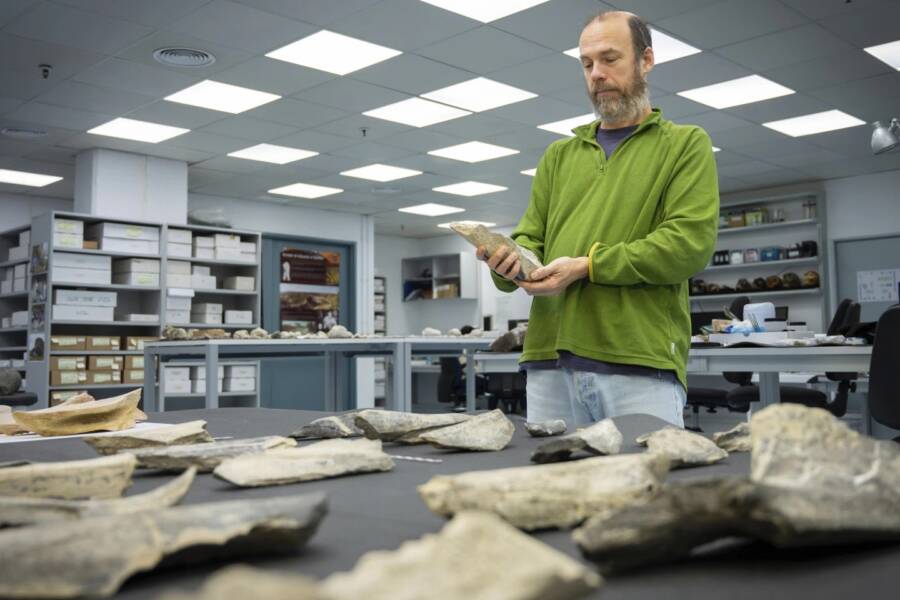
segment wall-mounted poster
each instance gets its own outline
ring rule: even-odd
[[[32,248],[31,265],[31,271],[32,275],[42,274],[47,272],[48,268],[48,244],[46,242],[38,244],[34,244]]]
[[[281,319],[281,330],[308,333],[326,332],[339,322],[339,284],[340,254],[336,252],[322,252],[293,248],[286,248],[281,253],[280,313]]]

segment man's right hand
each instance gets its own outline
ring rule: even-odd
[[[476,249],[476,256],[479,260],[487,262],[488,266],[496,273],[507,280],[514,281],[520,270],[520,262],[517,255],[512,249],[501,246],[489,257],[486,256],[485,247],[481,246]]]

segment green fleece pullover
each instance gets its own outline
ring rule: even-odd
[[[607,157],[595,139],[599,121],[574,129],[575,137],[555,142],[546,149],[534,178],[529,206],[511,237],[535,252],[545,265],[559,257],[589,256],[589,277],[573,283],[558,296],[535,296],[521,362],[557,359],[560,349],[588,359],[673,370],[686,388],[686,362],[690,343],[689,278],[706,267],[715,247],[719,209],[717,174],[710,137],[698,126],[678,125],[664,119],[657,108]],[[496,287],[505,292],[515,291],[516,285],[492,273]]]

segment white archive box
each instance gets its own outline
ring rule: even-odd
[[[216,276],[211,276],[191,275],[191,287],[198,289],[216,289]]]
[[[226,378],[233,378],[256,379],[256,366],[252,364],[248,364],[246,365],[226,365],[224,374]]]
[[[178,311],[190,311],[192,305],[192,301],[191,297],[182,297],[167,295],[166,306],[167,310]]]
[[[166,322],[170,324],[190,324],[190,314],[189,310],[185,310],[175,309],[177,310],[167,309],[166,312]]]
[[[216,260],[233,261],[242,261],[243,257],[239,248],[225,247],[226,248],[219,247],[214,248],[214,257]]]
[[[158,241],[160,232],[159,227],[109,222],[102,222],[90,225],[86,228],[92,239],[112,238],[137,240]]]
[[[29,247],[31,238],[30,230],[25,230],[19,233],[18,242],[18,246],[23,247]]]
[[[189,246],[192,242],[193,236],[192,231],[179,229],[169,228],[168,231],[167,241],[171,243],[188,244]]]
[[[167,378],[165,381],[165,393],[174,395],[179,394],[187,394],[191,393],[191,380],[172,380]]]
[[[191,262],[186,261],[171,260],[167,262],[167,266],[166,270],[168,275],[176,274],[187,275],[191,275]]]
[[[196,366],[191,368],[191,378],[195,380],[202,380],[206,379],[206,366]],[[224,377],[225,371],[225,366],[219,365],[217,369],[217,375],[220,380]]]
[[[12,327],[27,326],[28,322],[28,310],[24,311],[16,311],[11,313],[10,318],[10,323]]]
[[[160,277],[159,273],[138,272],[124,272],[113,274],[112,279],[114,283],[125,285],[153,287],[158,287],[160,282]]]
[[[55,264],[52,269],[52,279],[55,284],[65,283],[78,284],[88,284],[109,285],[111,282],[111,272],[84,268],[57,267]]]
[[[166,279],[168,288],[176,288],[191,289],[193,286],[192,276],[188,274],[178,274],[168,273]]]
[[[234,310],[226,310],[224,313],[224,320],[226,324],[252,324],[252,311]]]
[[[124,317],[122,320],[129,322],[134,322],[155,323],[159,321],[159,315],[150,313],[129,313],[124,315]]]
[[[160,274],[160,261],[156,259],[128,258],[113,261],[112,271],[115,273],[131,272],[140,273],[151,273]]]
[[[23,292],[27,291],[27,283],[25,278],[15,278],[13,281],[12,292]]]
[[[215,251],[213,248],[199,247],[194,246],[193,251],[193,257],[197,259],[210,260],[215,258]]]
[[[63,233],[76,234],[83,237],[84,229],[84,222],[77,219],[73,219],[55,218],[53,225],[53,231]]]
[[[28,247],[16,246],[18,247],[10,247],[8,251],[8,260],[11,261],[24,260],[28,258]]]
[[[0,318],[0,328],[5,329],[7,329],[11,327],[11,321],[10,317],[4,317]]]
[[[256,378],[224,378],[224,392],[253,392],[256,388]]]
[[[240,251],[241,245],[241,239],[239,235],[218,233],[214,235],[214,244],[216,248],[233,248]]]
[[[198,314],[202,313],[207,314],[216,314],[220,315],[223,314],[223,305],[219,303],[194,303],[192,309],[192,313]]]
[[[111,257],[107,256],[83,254],[66,252],[59,252],[54,254],[53,259],[53,267],[59,267],[76,268],[106,271],[111,271]]]
[[[171,242],[167,242],[167,253],[169,257],[190,258],[192,247],[190,244],[184,244]]]
[[[13,280],[8,280],[0,282],[0,294],[8,294],[13,293]]]
[[[199,265],[192,265],[191,275],[212,276],[211,267],[207,266]]]
[[[199,324],[220,325],[222,324],[222,315],[220,314],[196,313],[191,311],[191,322]]]
[[[159,240],[153,240],[133,239],[106,237],[98,240],[101,249],[109,251],[138,254],[159,255]]]
[[[165,379],[168,381],[190,381],[190,373],[191,367],[165,367]]]
[[[13,279],[21,279],[26,277],[27,273],[27,264],[21,264],[13,266]]]
[[[114,307],[58,305],[53,305],[52,310],[52,317],[54,320],[85,321],[97,321],[114,322]]]
[[[206,393],[206,379],[199,379],[191,382],[192,393]],[[223,379],[217,379],[217,386],[218,392],[223,392]]]
[[[55,291],[55,303],[58,305],[70,305],[93,306],[113,307],[117,306],[117,292],[111,291],[63,290],[59,289]]]
[[[57,232],[53,232],[53,248],[82,248],[84,240],[83,236],[79,234]]]
[[[241,253],[246,254],[251,254],[256,255],[256,242],[251,242],[241,241],[240,246]]]
[[[212,236],[194,236],[192,242],[193,248],[209,248],[211,249],[215,247],[215,238]]]
[[[224,289],[244,291],[255,291],[255,277],[245,276],[234,276],[225,278],[224,283]]]

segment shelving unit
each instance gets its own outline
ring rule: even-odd
[[[0,292],[0,318],[11,318],[14,312],[28,311],[28,291],[31,287],[28,248],[29,250],[30,226],[21,226],[0,233],[0,281],[4,282]],[[4,328],[0,323],[0,367],[17,369],[23,376],[27,374],[27,326],[10,326]],[[24,288],[17,290],[13,288],[17,279]],[[20,255],[10,258],[11,251]],[[22,387],[27,389],[27,377]],[[23,276],[16,279],[17,272]],[[25,246],[24,255],[21,248]]]
[[[186,406],[175,406],[173,400],[196,399],[205,399],[205,392],[194,391],[194,374],[197,367],[205,367],[205,361],[173,360],[165,363],[159,374],[158,410],[162,411],[183,408],[197,408],[196,403],[179,403]],[[260,385],[258,360],[234,359],[220,361],[220,365],[227,374],[228,367],[253,367],[255,383],[253,391],[227,391],[223,390],[218,393],[219,398],[231,398],[245,400],[239,404],[246,406],[249,400],[249,406],[260,407],[259,391]],[[169,386],[167,381],[169,369],[176,369],[178,368],[189,368],[191,372],[190,391],[177,392],[168,390]],[[210,382],[209,373],[205,374],[206,386]],[[199,406],[203,405],[202,401]]]
[[[477,277],[475,259],[473,253],[455,253],[402,259],[401,269],[402,275],[402,297],[404,302],[419,300],[466,299],[477,299]]]
[[[722,215],[760,209],[766,210],[769,218],[775,217],[783,220],[736,227],[723,227],[719,229],[716,250],[733,250],[761,249],[767,247],[786,247],[805,241],[815,241],[817,246],[816,256],[722,265],[711,265],[694,277],[705,282],[736,288],[737,281],[742,278],[750,280],[793,272],[802,278],[806,271],[813,270],[819,274],[819,286],[815,288],[765,290],[746,292],[737,291],[720,294],[691,294],[692,310],[701,310],[720,305],[740,296],[747,296],[758,302],[771,300],[780,306],[787,306],[791,321],[805,321],[811,330],[822,331],[830,318],[826,295],[823,290],[827,289],[827,245],[824,238],[825,226],[825,201],[820,193],[811,191],[781,196],[748,199],[721,205]]]
[[[374,276],[373,295],[374,317],[373,321],[374,325],[373,333],[377,335],[387,335],[387,315],[386,311],[387,295],[387,277],[379,275]],[[376,405],[383,406],[386,398],[386,376],[387,362],[385,357],[373,357],[374,371],[374,396]]]

